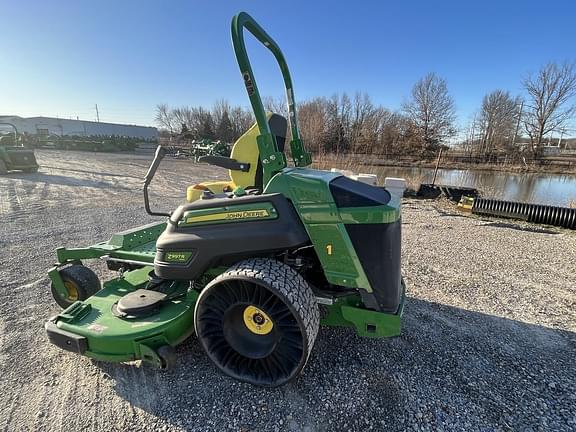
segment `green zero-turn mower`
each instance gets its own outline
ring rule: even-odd
[[[13,133],[0,136],[0,175],[8,173],[8,171],[19,170],[30,173],[33,172],[37,172],[39,167],[35,158],[34,151],[30,149],[18,145],[18,132],[16,126],[10,123],[1,122],[0,126],[9,126],[13,131]]]
[[[166,368],[175,361],[174,347],[194,333],[212,361],[225,373],[237,379],[262,386],[279,386],[296,377],[306,364],[321,325],[353,327],[361,337],[389,337],[399,335],[404,301],[404,287],[400,266],[401,222],[400,198],[384,189],[358,182],[336,173],[307,168],[312,161],[300,138],[291,78],[283,55],[275,41],[247,13],[241,13],[232,20],[232,42],[257,123],[236,142],[230,157],[207,156],[202,160],[229,169],[230,181],[193,185],[188,189],[187,202],[168,214],[150,210],[147,189],[165,153],[159,146],[144,181],[144,203],[147,213],[166,219],[162,221],[113,235],[109,241],[82,248],[57,248],[58,263],[49,271],[54,299],[65,309],[45,324],[50,341],[63,349],[104,361],[125,362],[139,359]],[[243,29],[247,30],[271,51],[280,66],[286,89],[291,136],[290,147],[295,167],[288,167],[284,151],[288,121],[279,115],[265,113],[245,47]],[[96,275],[82,261],[100,257],[119,275],[101,285]]]

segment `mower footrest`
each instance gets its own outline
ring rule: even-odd
[[[50,321],[45,324],[45,328],[50,342],[62,349],[80,354],[84,354],[88,347],[87,339],[84,337],[58,328],[56,324]]]

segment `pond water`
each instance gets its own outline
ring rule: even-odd
[[[512,173],[476,170],[444,169],[438,169],[436,184],[472,187],[479,189],[485,198],[493,198],[523,202],[561,206],[567,206],[571,201],[576,203],[576,175],[537,173]],[[378,174],[381,179],[385,177],[403,177],[407,179],[412,179],[412,183],[432,183],[434,170],[430,168],[408,167],[373,167],[372,172]]]

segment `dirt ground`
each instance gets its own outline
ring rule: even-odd
[[[293,383],[275,390],[256,388],[225,377],[213,366],[193,336],[178,348],[179,364],[173,371],[160,371],[138,364],[105,364],[62,351],[48,343],[42,325],[58,308],[51,298],[46,272],[55,259],[54,249],[59,246],[81,246],[108,239],[112,233],[153,221],[143,211],[141,185],[150,155],[38,151],[39,174],[13,173],[0,178],[0,431],[116,430],[319,431],[366,430],[483,430],[562,431],[576,430],[576,232],[465,216],[446,203],[405,201],[403,209],[403,271],[409,291],[402,336],[391,340],[361,339],[348,329],[322,328],[305,373]],[[180,160],[166,159],[152,186],[153,207],[171,209],[183,200],[187,184],[224,175],[224,171]],[[96,268],[102,279],[113,277],[98,264]]]

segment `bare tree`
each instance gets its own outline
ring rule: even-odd
[[[230,114],[231,109],[230,105],[228,101],[224,99],[220,99],[215,102],[212,108],[212,115],[214,122],[218,125],[220,124],[225,113]]]
[[[267,96],[263,98],[263,103],[264,109],[268,112],[279,114],[287,118],[288,116],[288,108],[286,99],[282,97],[275,98],[271,96]]]
[[[383,107],[379,107],[378,110],[379,121],[378,144],[376,148],[376,153],[383,155],[396,154],[400,152],[403,139],[406,118],[400,113],[391,111]]]
[[[350,135],[351,145],[354,153],[372,153],[376,150],[378,143],[378,139],[381,132],[381,124],[384,114],[383,109],[375,106],[367,94],[356,93],[352,102],[351,127]]]
[[[433,73],[429,73],[415,84],[412,90],[411,96],[411,100],[403,105],[403,109],[415,130],[415,134],[421,145],[422,150],[432,149],[441,144],[446,139],[456,134],[454,124],[456,117],[454,103],[452,98],[448,93],[446,81]]]
[[[231,109],[229,114],[234,134],[234,141],[240,137],[243,134],[251,127],[255,120],[251,110],[239,107],[235,107]]]
[[[181,131],[187,130],[188,131],[194,132],[198,130],[198,125],[197,114],[194,107],[182,106],[182,107],[171,109],[170,114],[172,121],[178,126],[178,130]]]
[[[515,133],[515,126],[518,114],[519,99],[511,97],[508,91],[496,90],[484,96],[478,122],[481,137],[479,144],[479,151],[485,155],[489,155],[498,150],[511,150],[510,146],[513,141],[512,137]]]
[[[323,98],[316,98],[299,104],[298,112],[298,122],[302,136],[304,139],[308,148],[312,151],[318,154],[323,154],[331,149],[326,146],[326,139],[325,141],[327,119],[326,108],[326,100]]]
[[[569,103],[571,98],[576,95],[576,75],[573,64],[565,63],[560,66],[555,63],[548,63],[542,67],[536,75],[531,75],[524,79],[523,84],[528,96],[523,123],[530,140],[531,149],[534,155],[540,155],[545,135],[563,126],[576,112],[576,105]]]
[[[156,108],[156,112],[155,119],[156,123],[162,128],[165,128],[171,134],[175,133],[178,129],[171,114],[169,107],[165,104],[158,104]]]

